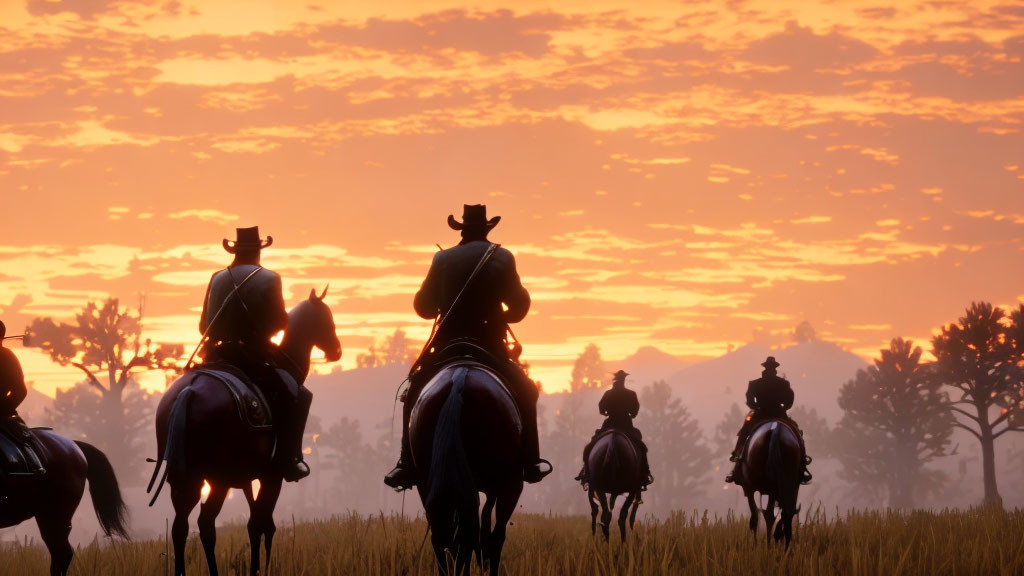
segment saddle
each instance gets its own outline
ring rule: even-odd
[[[0,470],[6,476],[39,476],[46,473],[46,463],[45,454],[35,437],[18,415],[12,415],[0,422]]]
[[[273,428],[273,417],[269,402],[264,394],[245,372],[230,364],[224,363],[217,363],[203,366],[194,370],[191,374],[193,379],[188,385],[192,384],[197,376],[201,374],[212,377],[222,383],[234,399],[240,420],[255,430],[269,430]],[[288,385],[291,379],[290,375],[282,370],[277,370]]]
[[[606,436],[614,434],[618,434],[629,440],[631,445],[636,452],[638,457],[642,455],[644,448],[641,441],[627,431],[616,427],[613,427],[605,429],[598,429],[591,441],[591,446],[595,446],[600,439]]]

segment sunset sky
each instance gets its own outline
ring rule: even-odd
[[[549,391],[566,386],[573,360],[590,341],[615,360],[649,344],[687,360],[715,357],[758,336],[779,345],[799,322],[807,319],[822,337],[869,358],[894,335],[924,340],[976,299],[1015,307],[1024,295],[1024,1],[867,2],[786,0],[641,2],[374,2],[178,0],[0,0],[0,316],[13,334],[37,316],[67,318],[89,300],[114,295],[132,307],[146,294],[146,332],[156,341],[195,343],[204,287],[211,273],[231,260],[219,245],[238,226],[257,225],[276,239],[263,262],[283,275],[289,305],[328,283],[348,369],[367,345],[400,327],[421,342],[431,326],[413,313],[411,302],[436,249],[459,240],[444,222],[465,203],[483,203],[503,220],[491,237],[513,251],[535,307],[516,329],[534,373]],[[14,344],[28,376],[44,394],[75,382],[80,376]]]

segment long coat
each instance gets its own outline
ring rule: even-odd
[[[27,389],[25,384],[23,370],[17,357],[10,349],[0,346],[0,416],[9,416],[14,414],[17,408],[27,395]]]
[[[241,285],[244,279],[258,267],[251,265],[237,265],[219,271],[213,275],[208,286],[199,327],[201,333],[208,332],[210,343],[225,342],[243,343],[256,347],[264,347],[274,335],[287,327],[288,317],[283,298],[281,277],[276,273],[264,268],[243,285],[237,294],[224,304],[234,289],[234,285]],[[211,328],[215,316],[223,304],[225,308]]]
[[[522,285],[512,253],[505,248],[499,247],[464,292],[457,306],[446,320],[435,338],[434,347],[440,349],[453,339],[470,339],[494,353],[504,350],[503,342],[508,324],[519,322],[528,314],[531,301],[529,293]],[[485,240],[464,241],[458,245],[435,253],[429,271],[414,299],[414,308],[419,316],[428,320],[448,312],[459,293],[491,244]]]

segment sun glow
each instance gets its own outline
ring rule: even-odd
[[[208,498],[212,488],[208,481],[204,480],[203,485],[201,489],[200,496],[201,496],[200,503],[205,504]]]
[[[259,479],[253,479],[251,483],[251,487],[253,495],[253,499],[254,501],[258,499],[261,488],[261,484]]]

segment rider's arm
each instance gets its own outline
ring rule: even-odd
[[[503,296],[503,301],[507,308],[504,314],[505,321],[510,324],[522,321],[528,313],[531,303],[530,295],[523,285],[516,268],[514,256],[508,250],[503,250],[506,270],[505,292]]]
[[[210,293],[215,273],[211,278],[206,291],[203,301],[203,310],[200,319],[199,328],[200,334],[206,334],[210,323],[211,318],[208,318]]]
[[[434,256],[429,270],[426,277],[414,298],[414,308],[416,312],[421,318],[428,319],[432,319],[436,317],[441,313],[440,306],[440,267],[441,253],[437,252]]]
[[[599,411],[601,415],[608,415],[608,403],[609,393],[606,391],[599,402]]]
[[[639,411],[640,407],[637,395],[636,396],[635,392],[631,395],[629,409],[628,411],[631,418],[636,418]]]
[[[284,304],[282,281],[280,276],[275,274],[274,280],[271,284],[269,299],[271,310],[269,331],[271,335],[287,328],[288,322],[288,314]]]
[[[19,361],[14,353],[8,349],[0,347],[0,378],[0,385],[2,385],[4,397],[0,401],[4,407],[13,410],[27,397],[27,390],[22,369]]]

